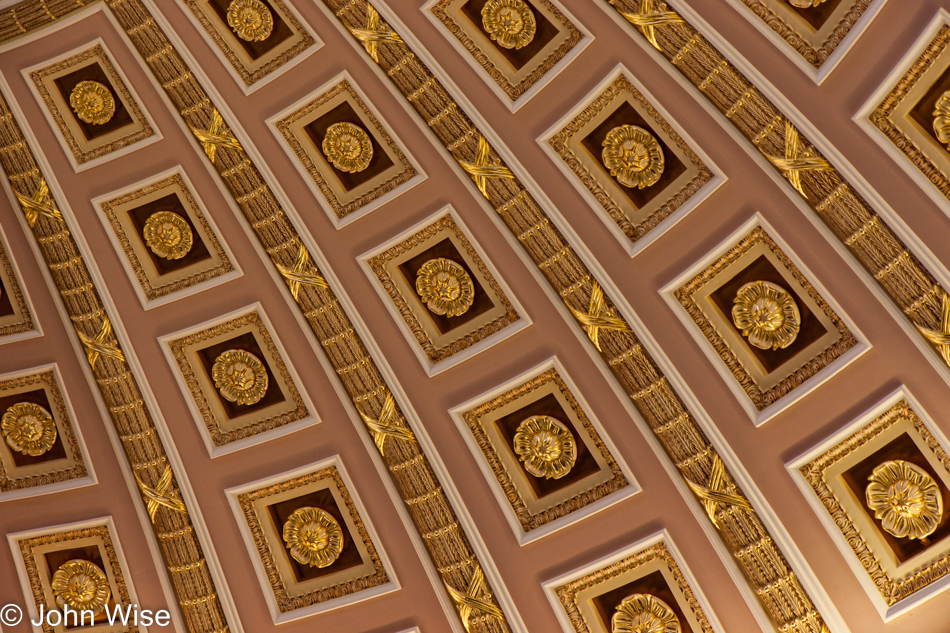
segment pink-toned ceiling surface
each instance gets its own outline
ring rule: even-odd
[[[530,632],[560,628],[541,584],[666,528],[726,632],[759,631],[751,609],[685,500],[587,346],[480,200],[351,42],[315,3],[295,0],[291,2],[325,45],[263,88],[246,96],[179,3],[161,1],[159,9],[228,106],[303,220],[417,411]],[[950,596],[945,593],[884,624],[853,572],[786,470],[785,463],[834,433],[903,383],[949,434],[950,388],[857,275],[778,185],[678,82],[593,0],[562,0],[594,38],[590,45],[534,98],[513,114],[413,1],[389,5],[478,110],[605,268],[764,495],[852,632],[941,633],[947,630]],[[63,192],[82,238],[87,242],[185,467],[246,632],[275,629],[224,490],[340,454],[401,584],[397,592],[280,626],[280,631],[359,631],[389,633],[417,626],[425,633],[450,630],[447,617],[383,481],[352,414],[304,332],[282,283],[277,282],[232,202],[133,50],[103,12],[95,11],[61,29],[0,50],[0,71]],[[758,212],[764,216],[871,343],[871,350],[798,403],[757,428],[658,291]],[[558,357],[636,477],[642,492],[536,542],[521,547],[449,411],[553,356]],[[633,259],[536,141],[622,62],[729,180],[689,214]],[[356,259],[444,206],[452,204],[534,323],[516,335],[445,372],[429,378]],[[721,0],[690,0],[689,4],[766,77],[860,172],[945,265],[950,265],[950,220],[851,119],[943,4],[939,0],[889,1],[838,66],[819,87],[733,7]],[[157,338],[233,311],[260,301],[323,422],[234,454],[211,459]],[[158,581],[164,569],[153,560],[131,482],[123,473],[78,350],[11,203],[3,200],[0,219],[43,331],[43,337],[0,347],[0,374],[56,362],[99,483],[79,490],[4,502],[0,507],[0,528],[4,534],[112,515],[141,605],[159,609],[171,600]],[[346,70],[404,144],[428,178],[411,191],[342,229],[335,229],[265,121]],[[244,276],[168,305],[144,311],[91,200],[178,165],[184,167]],[[165,138],[120,159],[76,174],[20,71],[95,40],[102,38]],[[0,603],[24,602],[9,547],[0,548]],[[28,631],[24,624],[4,630]]]

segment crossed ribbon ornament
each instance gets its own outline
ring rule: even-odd
[[[471,163],[455,158],[461,167],[472,176],[476,185],[485,198],[489,199],[486,187],[488,178],[498,178],[515,179],[513,174],[504,164],[492,164],[491,155],[491,146],[480,133],[476,155],[475,162]]]
[[[631,331],[627,323],[621,318],[611,316],[609,310],[606,310],[606,300],[603,290],[596,281],[592,281],[591,297],[587,314],[568,306],[575,317],[581,324],[598,351],[603,351],[600,344],[599,335],[601,329],[625,332]]]
[[[208,130],[206,131],[190,126],[191,130],[201,144],[205,152],[212,164],[214,164],[218,147],[229,147],[243,152],[243,149],[239,141],[228,132],[223,119],[217,108],[213,108],[212,119]]]
[[[146,501],[147,512],[154,525],[156,515],[160,507],[165,507],[173,511],[183,514],[187,514],[187,510],[183,502],[169,494],[173,481],[173,473],[169,465],[166,465],[165,469],[161,478],[156,487],[153,489],[149,487],[141,480],[137,474],[135,476],[136,481]]]
[[[662,50],[656,39],[656,27],[684,23],[683,19],[676,13],[672,11],[659,11],[655,10],[654,0],[641,0],[641,5],[638,13],[619,11],[620,15],[633,25],[639,28],[648,41],[658,50]]]
[[[310,265],[309,253],[301,243],[294,266],[291,268],[276,263],[278,270],[283,277],[287,279],[290,291],[295,301],[298,300],[299,292],[302,285],[306,285],[324,288],[328,288],[328,284],[315,268]]]
[[[119,362],[125,362],[124,354],[111,341],[112,337],[112,327],[108,317],[103,316],[103,321],[95,337],[88,337],[77,329],[77,333],[82,343],[86,349],[87,359],[92,369],[95,369],[98,358],[102,355],[112,358]]]
[[[936,330],[932,330],[921,326],[917,326],[919,331],[936,347],[947,365],[950,365],[950,298],[945,291],[942,295],[942,307],[941,314],[940,329]]]
[[[751,510],[752,506],[743,495],[728,491],[730,486],[725,477],[725,467],[718,454],[714,454],[712,470],[710,474],[708,486],[703,486],[687,480],[688,485],[702,502],[711,521],[718,530],[720,528],[716,514],[720,505],[726,505],[739,507]]]
[[[372,419],[361,411],[359,412],[361,417],[373,435],[374,442],[381,454],[385,457],[385,443],[387,438],[391,437],[415,443],[416,439],[410,428],[393,425],[393,419],[396,413],[396,405],[391,393],[387,393],[382,410],[377,420]]]
[[[23,211],[29,226],[33,229],[40,215],[53,219],[64,221],[63,217],[60,212],[52,204],[52,200],[49,194],[48,186],[45,179],[41,178],[39,186],[32,197],[28,197],[16,191],[14,191],[16,197]]]
[[[378,42],[402,43],[403,41],[399,35],[387,27],[381,28],[382,22],[381,17],[374,7],[367,3],[366,7],[367,17],[365,29],[356,29],[347,27],[353,36],[357,38],[363,45],[367,52],[377,64],[379,63],[378,52]]]
[[[460,618],[466,631],[469,631],[470,620],[474,614],[483,614],[503,619],[504,614],[496,605],[490,602],[491,594],[487,592],[484,575],[480,567],[476,567],[468,588],[464,593],[452,587],[449,583],[444,583],[447,590],[458,609]],[[487,599],[482,597],[482,593],[487,593]]]
[[[767,154],[764,155],[774,166],[781,170],[795,189],[806,199],[808,198],[801,183],[801,171],[829,171],[833,169],[828,161],[818,156],[802,156],[798,130],[786,118],[785,125],[785,158],[771,156]]]

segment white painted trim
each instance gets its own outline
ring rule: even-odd
[[[74,171],[78,173],[129,154],[163,139],[163,134],[149,113],[144,102],[138,95],[132,83],[125,74],[117,60],[103,39],[99,37],[79,47],[35,65],[19,70],[37,104],[37,108],[44,116]],[[152,135],[128,145],[120,149],[83,163],[79,164],[60,129],[30,76],[31,72],[42,69],[98,45],[102,48],[142,115],[153,131]],[[16,45],[22,45],[25,40],[14,40]],[[44,30],[40,30],[45,35],[49,34]],[[23,123],[29,125],[24,118]]]
[[[352,483],[339,455],[335,455],[319,462],[290,471],[224,490],[230,505],[274,623],[278,625],[357,603],[401,589],[392,566],[369,516],[359,497],[356,487]],[[369,589],[359,590],[351,594],[287,612],[280,611],[257,547],[238,499],[238,495],[330,467],[336,467],[348,493],[385,570],[390,582]]]
[[[842,371],[872,347],[857,326],[841,308],[816,277],[791,249],[759,211],[699,260],[661,289],[660,294],[699,346],[748,415],[755,426],[759,427],[809,394],[835,375]],[[760,411],[755,406],[719,355],[674,295],[677,290],[719,258],[756,227],[762,228],[807,280],[857,339],[858,343],[827,366],[798,386],[791,393],[780,398],[771,405]]]
[[[593,210],[596,217],[601,220],[632,258],[644,250],[679,222],[728,180],[724,173],[686,132],[672,118],[659,102],[623,64],[618,64],[607,77],[580,100],[578,104],[541,135],[536,140],[555,165],[582,196]],[[688,201],[668,216],[656,227],[634,242],[626,235],[560,156],[551,146],[549,142],[563,127],[589,106],[592,101],[621,75],[634,86],[683,141],[700,159],[712,174],[712,178],[690,197]]]
[[[440,373],[490,348],[531,325],[532,321],[525,310],[483,250],[472,233],[455,210],[449,205],[445,205],[433,214],[418,222],[381,245],[361,255],[357,259],[386,308],[392,316],[413,352],[430,377]],[[517,313],[519,317],[518,321],[504,327],[495,333],[447,359],[434,363],[427,358],[423,349],[412,333],[396,306],[369,265],[369,260],[401,242],[411,235],[433,223],[448,214],[469,242]]]
[[[0,242],[7,257],[14,278],[12,282],[16,283],[23,297],[24,304],[29,311],[33,322],[33,328],[27,331],[0,337],[0,345],[6,344],[43,336],[43,332],[39,317],[34,307],[27,288],[13,254],[8,240],[2,226],[0,226]],[[16,213],[17,206],[13,206],[13,212]]]
[[[415,158],[395,132],[395,128],[388,123],[348,72],[344,70],[333,78],[294,103],[268,118],[265,123],[312,193],[314,198],[338,230],[363,217],[418,185],[428,177]],[[406,157],[408,161],[417,172],[415,176],[389,192],[341,219],[336,214],[311,176],[277,127],[277,122],[344,80],[350,85],[392,139],[394,143]],[[300,138],[301,143],[307,141]]]
[[[513,113],[517,111],[536,95],[567,67],[594,39],[593,34],[556,0],[546,0],[553,5],[581,32],[581,38],[571,50],[526,91],[513,101],[477,61],[474,57],[433,13],[432,9],[439,0],[429,0],[419,9],[457,52],[462,59],[468,64],[507,108]],[[387,8],[379,13],[383,15],[392,11]],[[382,2],[377,1],[373,3],[378,10]],[[393,23],[388,17],[387,22]]]
[[[180,164],[172,168],[115,191],[98,196],[91,201],[103,226],[116,253],[144,310],[148,310],[192,295],[243,276],[243,272],[227,243],[222,236],[202,199]],[[205,281],[152,300],[147,298],[122,246],[101,206],[108,201],[127,194],[174,175],[181,177],[188,191],[194,199],[208,225],[210,231],[214,235],[232,266],[232,270]]]
[[[551,358],[496,387],[452,408],[449,412],[460,432],[493,493],[520,545],[525,545],[580,521],[642,491],[640,486],[627,465],[575,383],[567,373],[564,367],[556,357]],[[628,484],[623,488],[581,508],[533,530],[525,531],[473,435],[462,416],[464,412],[501,395],[549,369],[555,369],[597,433],[608,452],[617,464]],[[584,430],[577,429],[579,435]]]
[[[888,607],[884,599],[827,510],[799,469],[843,441],[902,400],[907,402],[942,448],[950,446],[946,437],[906,387],[902,385],[840,430],[786,464],[786,469],[818,517],[823,527],[839,550],[885,623],[905,614],[950,587],[950,574]]]

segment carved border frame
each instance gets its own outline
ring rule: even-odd
[[[0,326],[0,345],[43,335],[39,322],[33,317],[34,311],[33,306],[25,287],[20,282],[20,271],[9,249],[5,234],[0,226],[0,277],[3,281],[4,292],[8,294],[11,303],[19,313],[20,317]]]

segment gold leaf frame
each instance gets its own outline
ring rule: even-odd
[[[343,73],[341,80],[331,80],[332,87],[318,89],[319,94],[291,106],[290,110],[269,120],[279,131],[296,160],[328,203],[333,213],[331,217],[338,228],[362,215],[360,210],[377,207],[373,203],[402,189],[402,194],[425,177],[406,154],[384,124],[365,101],[347,73]],[[300,138],[295,130],[303,119],[308,124],[322,114],[326,104],[337,100],[340,96],[351,106],[393,162],[394,166],[387,171],[395,172],[386,179],[386,171],[354,189],[358,191],[367,190],[354,196],[350,191],[343,196],[329,182],[336,179],[320,148],[315,146],[308,138]]]
[[[141,290],[144,307],[149,308],[169,300],[183,298],[182,291],[217,279],[222,283],[240,274],[229,252],[217,234],[181,171],[177,169],[168,176],[160,175],[132,191],[116,196],[109,194],[94,201],[102,210],[104,223],[115,235],[114,244],[124,257],[133,278]],[[131,228],[119,215],[135,209],[126,207],[138,200],[151,197],[166,190],[177,196],[211,255],[209,263],[199,262],[190,266],[191,271],[172,275],[173,279],[163,283],[160,275],[151,263],[144,264],[142,255],[147,248],[141,234],[129,235]],[[139,243],[139,248],[133,246],[132,239]]]
[[[25,291],[20,285],[18,271],[14,261],[9,253],[5,235],[0,226],[0,282],[4,294],[10,302],[13,309],[13,314],[0,317],[0,344],[6,343],[41,335],[39,325],[34,321],[32,307]]]
[[[563,370],[557,362],[549,362],[509,382],[501,394],[486,399],[481,398],[452,411],[463,434],[469,434],[478,449],[473,451],[477,459],[484,459],[516,519],[521,531],[521,545],[550,531],[541,528],[566,525],[565,518],[577,513],[579,521],[588,514],[580,512],[596,503],[599,510],[605,503],[614,503],[639,490],[632,477],[614,456],[601,435],[602,431],[596,428],[562,376]],[[514,477],[509,469],[518,468],[516,459],[503,459],[499,453],[507,448],[498,445],[496,436],[485,431],[485,424],[491,424],[500,410],[519,402],[526,406],[538,401],[533,396],[544,397],[550,391],[559,394],[567,405],[572,427],[598,463],[599,469],[568,487],[566,498],[560,501],[539,504],[529,487],[523,486],[522,477]],[[529,505],[540,505],[541,509],[532,509]],[[626,489],[626,494],[615,494]]]
[[[213,457],[241,447],[251,438],[268,433],[260,442],[275,435],[269,432],[284,428],[288,432],[298,429],[300,425],[295,423],[307,420],[317,421],[313,406],[297,387],[298,378],[285,359],[285,352],[277,345],[258,305],[235,316],[227,316],[199,326],[190,332],[172,334],[161,339],[185,394],[203,422],[202,434]],[[202,368],[193,366],[193,358],[199,345],[205,348],[246,332],[252,333],[285,399],[284,405],[273,404],[262,410],[250,412],[222,420],[219,408],[213,404],[217,398],[213,380]],[[232,424],[234,428],[227,429],[222,426]]]
[[[77,171],[109,159],[117,158],[119,152],[147,139],[161,139],[144,109],[139,103],[113,63],[104,43],[100,40],[96,44],[60,59],[45,63],[41,68],[27,70],[35,92],[59,131],[60,137],[71,153],[70,160]],[[79,66],[90,60],[97,62],[132,118],[131,129],[117,138],[103,142],[81,139],[82,133],[72,122],[74,118],[67,102],[62,103],[52,94],[48,78]]]
[[[553,134],[544,137],[545,143],[565,164],[628,240],[634,243],[634,249],[641,247],[637,243],[698,194],[714,179],[712,170],[666,120],[643,93],[626,76],[630,73],[624,69],[616,72],[595,90],[599,94],[585,99],[586,106],[575,116],[568,115],[555,126],[560,128]],[[686,167],[685,174],[668,186],[671,191],[658,193],[660,200],[656,203],[650,201],[645,207],[652,210],[647,217],[632,222],[628,213],[636,213],[641,210],[622,200],[618,185],[603,165],[593,161],[582,160],[575,151],[572,141],[589,126],[594,119],[617,102],[629,103],[651,126]],[[674,184],[686,180],[676,191],[672,190]],[[595,162],[601,173],[591,170]],[[703,193],[703,198],[711,192],[711,187]]]

